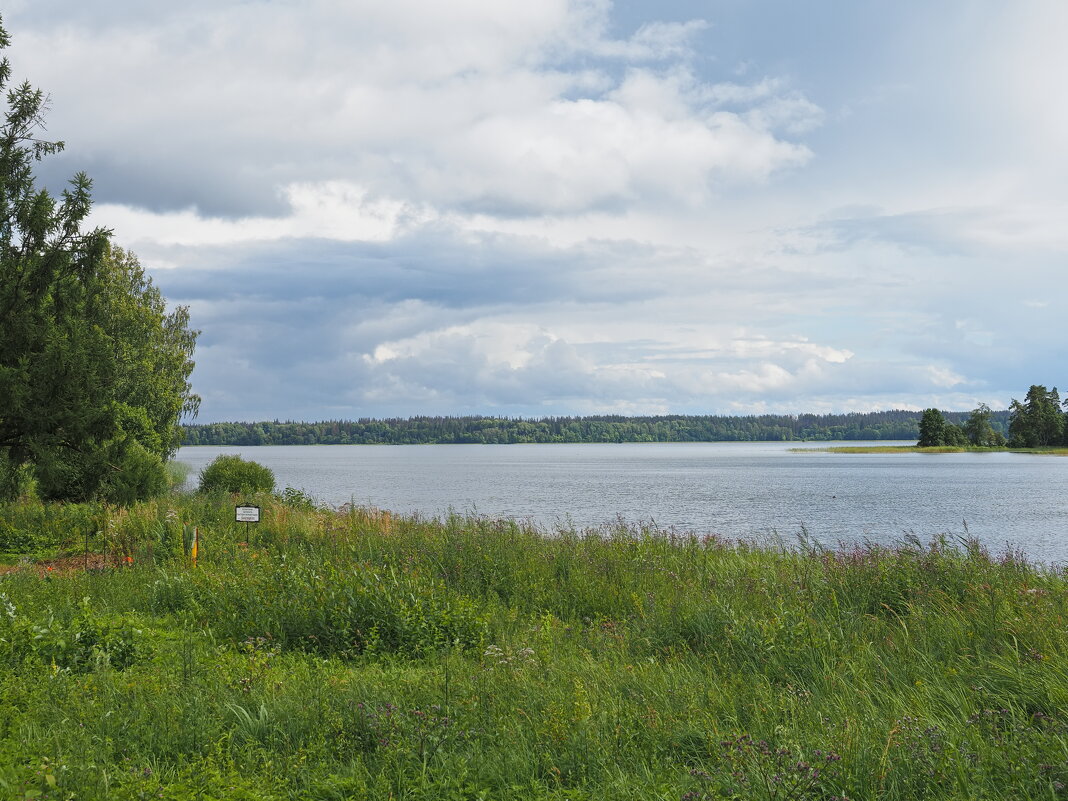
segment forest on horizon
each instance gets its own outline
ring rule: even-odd
[[[922,412],[893,410],[868,413],[722,416],[718,415],[690,415],[630,416],[614,415],[546,417],[535,419],[482,416],[421,416],[398,418],[300,422],[296,421],[224,422],[184,425],[182,445],[209,445],[422,444],[474,444],[777,441],[917,440]],[[991,412],[990,421],[994,429],[1004,434],[1008,433],[1009,410]],[[946,423],[964,424],[970,412],[945,412]]]

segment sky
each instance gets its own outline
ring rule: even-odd
[[[203,399],[198,421],[346,419],[418,415],[746,414],[1004,407],[1032,384],[1064,384],[1068,351],[1061,305],[1068,292],[1068,104],[1066,100],[1068,5],[1060,0],[813,0],[522,0],[186,0],[8,0],[2,10],[15,80],[27,79],[51,96],[45,134],[67,148],[38,165],[38,181],[58,191],[79,170],[93,179],[93,224],[112,228],[115,242],[135,252],[172,305],[186,305],[200,334],[192,383]]]

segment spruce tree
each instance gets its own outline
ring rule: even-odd
[[[1014,398],[1010,405],[1010,440],[1013,445],[1021,447],[1039,447],[1060,443],[1064,427],[1064,416],[1061,411],[1061,401],[1056,386],[1051,391],[1042,385],[1031,385],[1022,404]]]
[[[0,60],[0,92],[6,92],[7,106],[0,129],[0,496],[12,496],[30,475],[42,497],[69,500],[100,498],[124,503],[157,492],[165,482],[163,462],[178,449],[180,414],[195,412],[199,400],[188,383],[197,331],[189,331],[187,309],[166,312],[164,300],[130,254],[112,246],[106,228],[82,229],[91,206],[91,180],[82,172],[74,176],[59,197],[35,185],[33,165],[63,148],[63,143],[41,138],[47,97],[27,82],[11,86],[11,67],[6,57]],[[10,45],[10,38],[0,23],[0,50]]]

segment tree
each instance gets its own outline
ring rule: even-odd
[[[0,91],[7,89],[7,107],[0,130],[0,483],[0,495],[12,496],[22,475],[31,474],[42,497],[67,500],[102,499],[125,503],[151,494],[166,485],[163,461],[174,455],[180,440],[179,420],[182,414],[195,414],[199,401],[188,383],[197,332],[189,330],[186,308],[167,313],[164,299],[130,253],[112,246],[108,229],[81,230],[91,206],[91,182],[84,173],[76,174],[59,198],[34,185],[33,164],[61,150],[64,143],[39,139],[47,98],[27,82],[10,89],[11,69],[6,57],[0,63]],[[9,46],[9,36],[0,24],[0,49]]]
[[[966,432],[964,428],[955,424],[947,423],[944,429],[942,444],[953,447],[965,447],[969,445],[969,440]]]
[[[945,435],[947,423],[941,412],[933,408],[924,410],[919,425],[919,437],[918,446],[923,447],[936,447],[946,444]]]
[[[995,431],[991,423],[991,408],[983,402],[977,408],[972,411],[971,415],[964,425],[964,429],[970,444],[980,447],[996,447],[1004,445],[1004,438],[999,432]]]
[[[1049,391],[1043,385],[1032,385],[1026,395],[1023,403],[1013,399],[1010,405],[1010,416],[1009,431],[1011,444],[1018,447],[1039,447],[1058,443],[1061,439],[1065,423],[1058,391],[1056,387]]]

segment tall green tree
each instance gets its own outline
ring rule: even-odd
[[[936,447],[946,444],[946,434],[947,422],[939,410],[932,408],[924,410],[919,425],[919,437],[918,446],[923,447]]]
[[[11,495],[17,488],[17,476],[31,473],[43,498],[77,500],[100,498],[124,503],[152,494],[165,484],[164,461],[178,449],[180,415],[195,413],[199,400],[188,384],[197,332],[189,330],[186,308],[167,313],[164,299],[132,255],[111,245],[107,229],[82,230],[91,206],[91,181],[79,172],[59,197],[35,185],[33,165],[64,146],[39,138],[47,97],[27,82],[11,87],[11,67],[6,57],[0,63],[0,92],[6,91],[7,106],[0,129],[0,494]],[[11,42],[0,24],[0,50]]]
[[[943,435],[943,444],[947,446],[958,447],[965,447],[969,445],[969,439],[965,430],[962,426],[947,422]]]
[[[980,447],[999,447],[1005,444],[1004,436],[993,428],[991,421],[992,412],[989,406],[983,402],[973,411],[964,425],[964,430],[970,444]]]
[[[1011,444],[1018,447],[1038,447],[1056,444],[1061,440],[1065,423],[1061,408],[1061,401],[1056,386],[1051,391],[1042,385],[1032,385],[1028,391],[1023,402],[1013,399],[1010,404],[1010,416],[1009,431]]]

